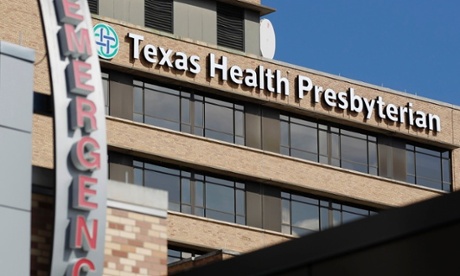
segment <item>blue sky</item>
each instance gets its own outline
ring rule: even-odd
[[[277,11],[265,17],[271,21],[275,29],[276,37],[276,50],[274,59],[341,76],[445,102],[460,105],[460,1],[452,0],[328,0],[321,1],[305,0],[262,0],[262,4],[276,9]]]

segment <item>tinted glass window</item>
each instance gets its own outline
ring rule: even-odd
[[[209,103],[205,103],[205,119],[206,117],[205,126],[205,136],[208,137],[229,142],[233,142],[234,138],[233,131],[234,133],[233,109]]]
[[[134,183],[136,184],[158,189],[168,191],[169,203],[169,209],[175,211],[207,217],[230,222],[235,222],[241,224],[246,224],[246,207],[245,184],[228,179],[212,176],[208,176],[191,171],[177,169],[139,160],[133,160],[134,176]]]
[[[366,173],[378,175],[378,163],[377,138],[371,135],[321,124],[311,121],[297,118],[293,116],[284,115],[280,115],[281,124],[280,127],[280,153],[304,159],[332,165]]]
[[[449,151],[437,150],[433,148],[428,148],[407,144],[406,149],[406,181],[426,187],[448,191],[452,191],[451,182],[451,163]]]
[[[136,80],[134,80],[133,97],[133,108],[134,112],[133,117],[134,121],[141,122],[178,131],[194,134],[232,143],[245,145],[244,130],[244,106],[227,101],[204,96],[197,94],[193,91],[181,91]]]
[[[282,192],[282,201],[281,205],[282,215],[282,232],[298,236],[304,235],[337,226],[351,221],[369,216],[374,213],[372,211],[344,204],[337,203],[327,200],[319,200],[315,198],[285,191],[286,192]]]

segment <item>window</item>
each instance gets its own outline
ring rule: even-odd
[[[245,184],[231,180],[212,176],[192,171],[177,169],[142,161],[133,160],[134,176],[134,184],[168,191],[169,199],[169,210],[177,211],[189,214],[246,225]]]
[[[282,202],[282,231],[283,233],[301,236],[320,231],[359,219],[367,217],[376,213],[373,211],[338,203],[328,200],[323,200],[303,195],[287,192],[281,192]]]
[[[223,46],[239,50],[244,51],[245,47],[244,46],[244,9],[234,6],[218,2],[217,1],[217,45]]]
[[[169,33],[173,33],[173,0],[145,0],[145,26]]]
[[[280,115],[281,125],[280,152],[283,154],[308,160],[328,164],[375,175],[378,174],[377,144],[377,138],[374,136],[353,131],[343,129],[307,120],[285,115]]]
[[[133,120],[139,122],[145,123],[166,128],[233,143],[244,145],[245,141],[244,136],[244,109],[243,105],[219,99],[212,98],[200,95],[192,91],[183,91],[134,80],[134,87]]]
[[[94,14],[99,14],[98,9],[99,0],[88,0],[88,4],[90,12]]]
[[[109,152],[109,168],[115,168],[109,172],[110,179],[119,180],[117,176],[131,180],[133,184],[167,191],[169,200],[169,210],[223,221],[273,230],[295,235],[303,235],[319,231],[375,213],[370,210],[340,203],[327,199],[318,198],[314,196],[287,191],[283,191],[277,187],[251,182],[246,183],[240,180],[210,174],[193,170],[180,168],[153,162],[114,152]],[[258,198],[263,199],[259,196],[268,196],[271,202],[276,202],[267,209],[263,209],[247,200]],[[265,215],[275,218],[268,224],[251,224],[247,214],[258,221]],[[262,189],[253,189],[259,185]],[[248,198],[250,192],[253,196]],[[268,209],[269,213],[264,213]]]
[[[412,183],[427,187],[447,191],[452,191],[451,182],[451,166],[450,151],[432,149],[406,144],[406,181]]]
[[[340,129],[340,139],[341,167],[370,174],[377,175],[378,171],[377,170],[377,140],[375,136],[359,133],[342,129]]]

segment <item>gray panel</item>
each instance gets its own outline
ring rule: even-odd
[[[130,3],[129,12],[129,22],[135,24],[142,26],[144,26],[145,22],[145,4],[144,0],[132,0],[128,3]]]
[[[390,137],[378,136],[378,142],[379,176],[387,177],[393,179],[404,181],[406,181],[406,160],[405,143],[398,139],[394,139]]]
[[[262,220],[262,205],[261,186],[260,184],[252,183],[246,183],[246,203],[247,209],[246,211],[247,225],[255,227],[262,228],[263,225]]]
[[[129,22],[129,0],[117,0],[115,5],[114,6],[114,13],[113,18],[116,19]]]
[[[0,218],[4,223],[0,229],[1,244],[0,249],[0,259],[1,275],[30,275],[30,223],[31,217],[30,212],[21,211],[2,207],[0,207]]]
[[[267,186],[265,184],[264,188],[263,203],[263,229],[266,229],[281,232],[281,192],[279,188],[275,187]]]
[[[394,139],[392,145],[393,143],[393,178],[397,180],[406,181],[406,158],[405,143],[402,141],[398,139]]]
[[[189,6],[186,2],[189,2],[185,0],[181,0],[183,1],[174,1],[173,11],[174,13],[173,19],[174,33],[175,35],[183,37],[189,37],[188,30],[189,29],[188,24],[188,20]]]
[[[259,13],[245,9],[245,52],[257,55],[260,55],[260,18]]]
[[[133,94],[132,77],[128,75],[124,75],[116,72],[112,72],[110,76],[110,114],[113,116],[122,118],[132,120],[133,116]]]
[[[0,127],[0,135],[1,139],[0,144],[0,175],[2,176],[0,194],[0,201],[1,205],[8,206],[24,210],[31,210],[31,179],[32,169],[31,162],[32,142],[31,134],[15,130]]]
[[[144,26],[145,21],[144,8],[145,3],[144,0],[100,0],[99,5],[99,15],[104,16],[135,24],[142,26]]]
[[[392,159],[391,140],[388,138],[384,136],[379,136],[378,139],[378,158],[379,176],[388,177],[388,178],[392,178],[393,172]]]
[[[188,6],[189,8],[188,24],[188,35],[190,38],[203,41],[203,33],[204,33],[203,29],[204,25],[202,24],[204,20],[202,15],[201,8],[197,6]]]
[[[262,111],[262,146],[263,150],[271,151],[272,152],[279,153],[280,149],[280,126],[279,111],[273,109],[264,108]]]
[[[255,148],[260,149],[262,148],[261,131],[261,126],[260,107],[256,105],[245,104],[245,121],[246,119],[245,126],[246,146]]]
[[[166,217],[166,213],[168,206],[168,193],[169,192],[157,189],[153,189],[149,187],[145,187],[122,183],[110,180],[108,183],[108,199],[111,200],[131,204],[137,206],[141,206],[156,209],[163,212],[164,216],[162,217]]]
[[[214,1],[198,0],[180,0],[174,2],[174,34],[177,35],[213,44],[217,44],[217,26],[216,5]]]
[[[113,18],[114,18],[114,0],[99,0],[99,15],[108,17]]]
[[[217,43],[217,19],[216,6],[215,2],[211,1],[202,1],[202,27],[201,25],[203,32],[203,41],[216,45]]]
[[[33,92],[33,71],[34,69],[32,61],[34,54],[33,50],[5,42],[0,42],[0,51],[2,51],[0,55],[0,125],[22,130],[22,131],[31,132],[32,128]]]

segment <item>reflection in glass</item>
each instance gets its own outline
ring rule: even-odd
[[[367,142],[364,140],[347,136],[341,135],[341,142],[342,164],[344,160],[350,161],[356,163],[367,164]],[[366,171],[367,173],[367,168]]]
[[[168,191],[169,203],[169,209],[175,211],[209,217],[216,219],[242,224],[246,224],[246,209],[245,184],[241,182],[237,182],[213,176],[208,176],[190,171],[181,170],[163,166],[156,164],[134,160],[133,162],[135,183],[149,187]]]
[[[450,154],[444,150],[438,151],[421,147],[420,146],[406,145],[406,182],[412,183],[427,187],[447,191],[452,191],[451,182],[451,165]]]
[[[206,183],[206,208],[209,208],[229,213],[233,213],[234,209],[234,194],[232,188],[223,186]]]
[[[294,235],[304,235],[333,227],[358,219],[370,216],[375,213],[374,211],[356,207],[327,200],[320,200],[311,197],[293,193],[285,192],[281,192],[282,200],[281,204],[282,212],[282,232]]]
[[[375,175],[378,175],[378,158],[377,137],[353,131],[317,123],[285,115],[280,115],[280,153],[299,158],[332,165]]]
[[[181,91],[140,81],[133,80],[133,100],[134,104],[133,111],[133,121],[140,122],[173,130],[212,138],[232,143],[245,145],[244,132],[244,106],[227,101],[206,97],[196,94],[192,91]]]

